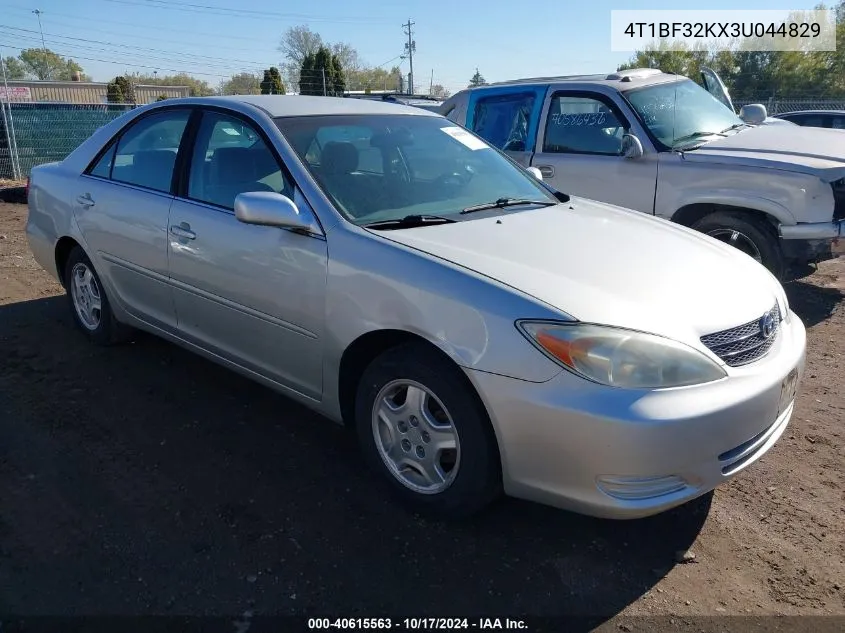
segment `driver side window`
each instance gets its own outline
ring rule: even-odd
[[[188,188],[188,198],[229,209],[234,209],[234,201],[238,194],[247,192],[264,191],[280,193],[292,198],[293,186],[274,156],[261,137],[251,126],[238,118],[215,112],[205,112],[200,123],[192,157]]]
[[[587,96],[559,94],[552,98],[546,123],[543,147],[543,151],[549,153],[574,153],[579,154],[620,155],[622,147],[622,137],[627,131],[627,125],[612,106],[597,98]]]

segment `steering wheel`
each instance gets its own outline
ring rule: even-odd
[[[470,181],[474,175],[473,171],[470,166],[465,166],[464,169],[457,168],[438,176],[434,179],[433,184],[448,189],[460,189],[466,186]]]

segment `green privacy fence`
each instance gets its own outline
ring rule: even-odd
[[[62,160],[96,130],[132,108],[134,106],[121,104],[12,103],[3,103],[0,119],[0,179],[26,178],[33,167],[43,163]]]

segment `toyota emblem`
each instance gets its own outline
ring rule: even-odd
[[[760,323],[760,327],[761,333],[764,339],[767,339],[772,336],[775,330],[776,326],[775,318],[771,312],[764,315],[761,319]]]

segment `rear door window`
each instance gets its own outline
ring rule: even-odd
[[[111,167],[111,180],[143,187],[162,192],[169,193],[178,150],[190,114],[189,110],[169,110],[144,117],[139,121],[133,124],[121,135]],[[95,169],[106,169],[98,164]]]

